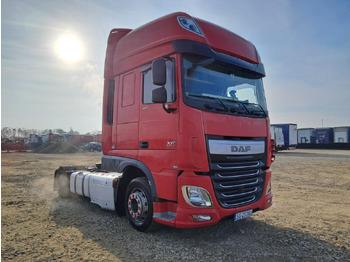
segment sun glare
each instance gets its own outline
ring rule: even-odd
[[[56,51],[59,57],[64,60],[69,62],[73,62],[77,61],[81,58],[82,54],[82,46],[79,40],[79,39],[74,36],[70,35],[64,35],[59,38],[56,43]]]

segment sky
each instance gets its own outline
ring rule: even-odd
[[[252,42],[258,50],[265,67],[266,74],[264,84],[271,123],[296,123],[298,128],[319,127],[350,126],[350,1],[346,0],[268,0],[223,0],[219,1],[199,0],[179,0],[175,1],[159,0],[61,0],[42,1],[38,0],[1,0],[1,127],[37,129],[73,129],[83,133],[101,130],[102,116],[103,72],[105,53],[108,34],[112,28],[135,28],[164,15],[182,10],[191,15],[219,25],[235,33]]]

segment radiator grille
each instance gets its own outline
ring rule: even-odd
[[[227,162],[217,163],[211,163],[211,176],[217,199],[221,206],[228,208],[237,207],[254,203],[260,199],[264,188],[265,178],[264,164],[262,160],[258,160],[254,161]]]

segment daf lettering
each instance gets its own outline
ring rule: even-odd
[[[251,147],[249,146],[231,146],[231,152],[247,152],[251,150]]]

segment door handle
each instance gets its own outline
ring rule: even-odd
[[[140,141],[140,148],[149,148],[149,142],[147,141]]]

